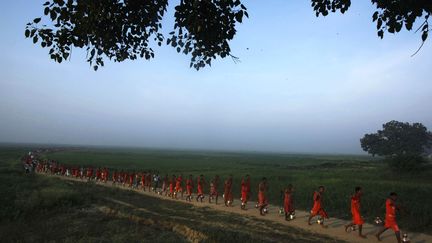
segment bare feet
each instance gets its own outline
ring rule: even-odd
[[[359,235],[360,238],[366,239],[367,238],[366,235]]]

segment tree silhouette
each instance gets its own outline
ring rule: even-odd
[[[410,124],[397,121],[391,121],[383,125],[383,130],[378,130],[377,133],[367,134],[360,140],[362,149],[372,155],[385,156],[390,165],[398,169],[412,169],[416,167],[424,161],[422,158],[426,150],[432,146],[432,133],[427,131],[427,129],[422,123],[416,123]]]
[[[175,21],[173,29],[167,37],[161,32],[163,18],[168,6],[168,0],[50,0],[43,4],[43,12],[46,17],[46,22],[42,23],[42,17],[36,18],[26,26],[25,37],[32,39],[34,44],[40,42],[41,47],[49,49],[50,58],[59,63],[71,57],[72,47],[85,48],[87,52],[87,61],[97,70],[99,66],[104,66],[104,56],[116,62],[141,58],[149,59],[154,58],[155,54],[152,46],[165,44],[174,47],[178,53],[190,55],[190,66],[198,70],[208,65],[218,57],[224,58],[229,57],[237,59],[231,52],[229,41],[233,39],[236,33],[236,25],[242,22],[244,17],[248,17],[247,8],[238,0],[181,0],[175,8]],[[429,28],[428,19],[432,11],[432,0],[370,0],[377,8],[371,19],[377,24],[377,34],[382,39],[385,32],[395,33],[400,31],[404,25],[407,30],[412,30],[413,25],[417,19],[421,19],[422,23],[416,31],[421,31],[422,44],[427,40]],[[351,0],[311,0],[312,7],[317,16],[321,15],[325,16],[332,12],[345,13],[351,5]]]

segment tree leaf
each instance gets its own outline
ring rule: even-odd
[[[376,11],[376,13],[375,11],[372,17],[373,19],[373,22],[377,20],[378,16],[378,11]]]
[[[383,38],[383,34],[384,34],[383,30],[379,30],[377,33],[380,38],[382,39]]]
[[[238,11],[235,16],[237,22],[241,23],[242,22],[243,12],[244,11]]]
[[[422,40],[423,42],[426,41],[426,40],[428,36],[428,32],[426,31],[424,32],[423,32],[422,36]]]
[[[382,20],[380,17],[377,22],[377,29],[380,29],[382,25]]]
[[[53,9],[50,13],[50,16],[52,20],[55,20],[57,18],[57,14]]]

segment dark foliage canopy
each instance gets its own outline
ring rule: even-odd
[[[97,70],[99,66],[104,66],[104,56],[116,62],[141,58],[149,60],[155,56],[152,46],[165,44],[173,47],[178,52],[191,56],[190,66],[198,70],[208,65],[218,57],[224,58],[229,57],[236,59],[231,52],[229,41],[233,39],[236,33],[236,24],[242,23],[244,17],[248,17],[247,8],[238,0],[181,0],[175,7],[173,31],[166,36],[162,33],[162,20],[168,8],[168,0],[49,0],[42,5],[46,21],[42,23],[42,17],[36,18],[26,26],[25,37],[32,39],[34,44],[39,42],[42,47],[49,49],[50,58],[59,63],[70,58],[73,47],[83,48],[87,49],[87,61]],[[423,22],[416,31],[421,31],[422,44],[427,39],[429,30],[428,19],[432,11],[432,0],[370,0],[377,8],[371,19],[377,24],[377,33],[380,38],[384,37],[384,32],[395,33],[400,31],[404,27],[408,30],[412,30],[413,25],[418,18]],[[332,12],[339,11],[344,14],[351,5],[351,0],[311,0],[311,5],[317,16],[321,15],[325,16]]]
[[[383,125],[383,130],[378,130],[377,133],[367,134],[360,140],[362,149],[370,154],[375,155],[384,156],[388,158],[410,158],[422,156],[426,149],[430,148],[432,145],[432,135],[422,123],[416,123],[410,124],[397,121],[391,121]]]

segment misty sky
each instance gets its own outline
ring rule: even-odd
[[[415,57],[410,57],[420,45],[420,34],[404,31],[396,35],[386,34],[384,40],[377,38],[375,26],[372,22],[373,8],[369,1],[355,1],[347,14],[316,18],[309,1],[245,1],[250,15],[238,29],[238,33],[231,43],[233,54],[240,57],[241,62],[236,64],[229,58],[214,62],[213,66],[197,72],[189,67],[189,56],[179,55],[172,47],[156,47],[156,58],[151,61],[140,60],[121,63],[106,62],[105,67],[96,72],[85,61],[85,53],[77,48],[73,50],[71,62],[56,64],[48,58],[48,50],[33,45],[31,40],[24,38],[24,24],[43,14],[42,1],[16,0],[2,3],[0,14],[1,37],[0,42],[0,142],[49,143],[209,149],[330,153],[362,153],[359,140],[363,135],[380,129],[382,124],[391,120],[421,122],[432,130],[432,38]],[[164,32],[171,32],[173,24],[173,2],[166,14]]]

